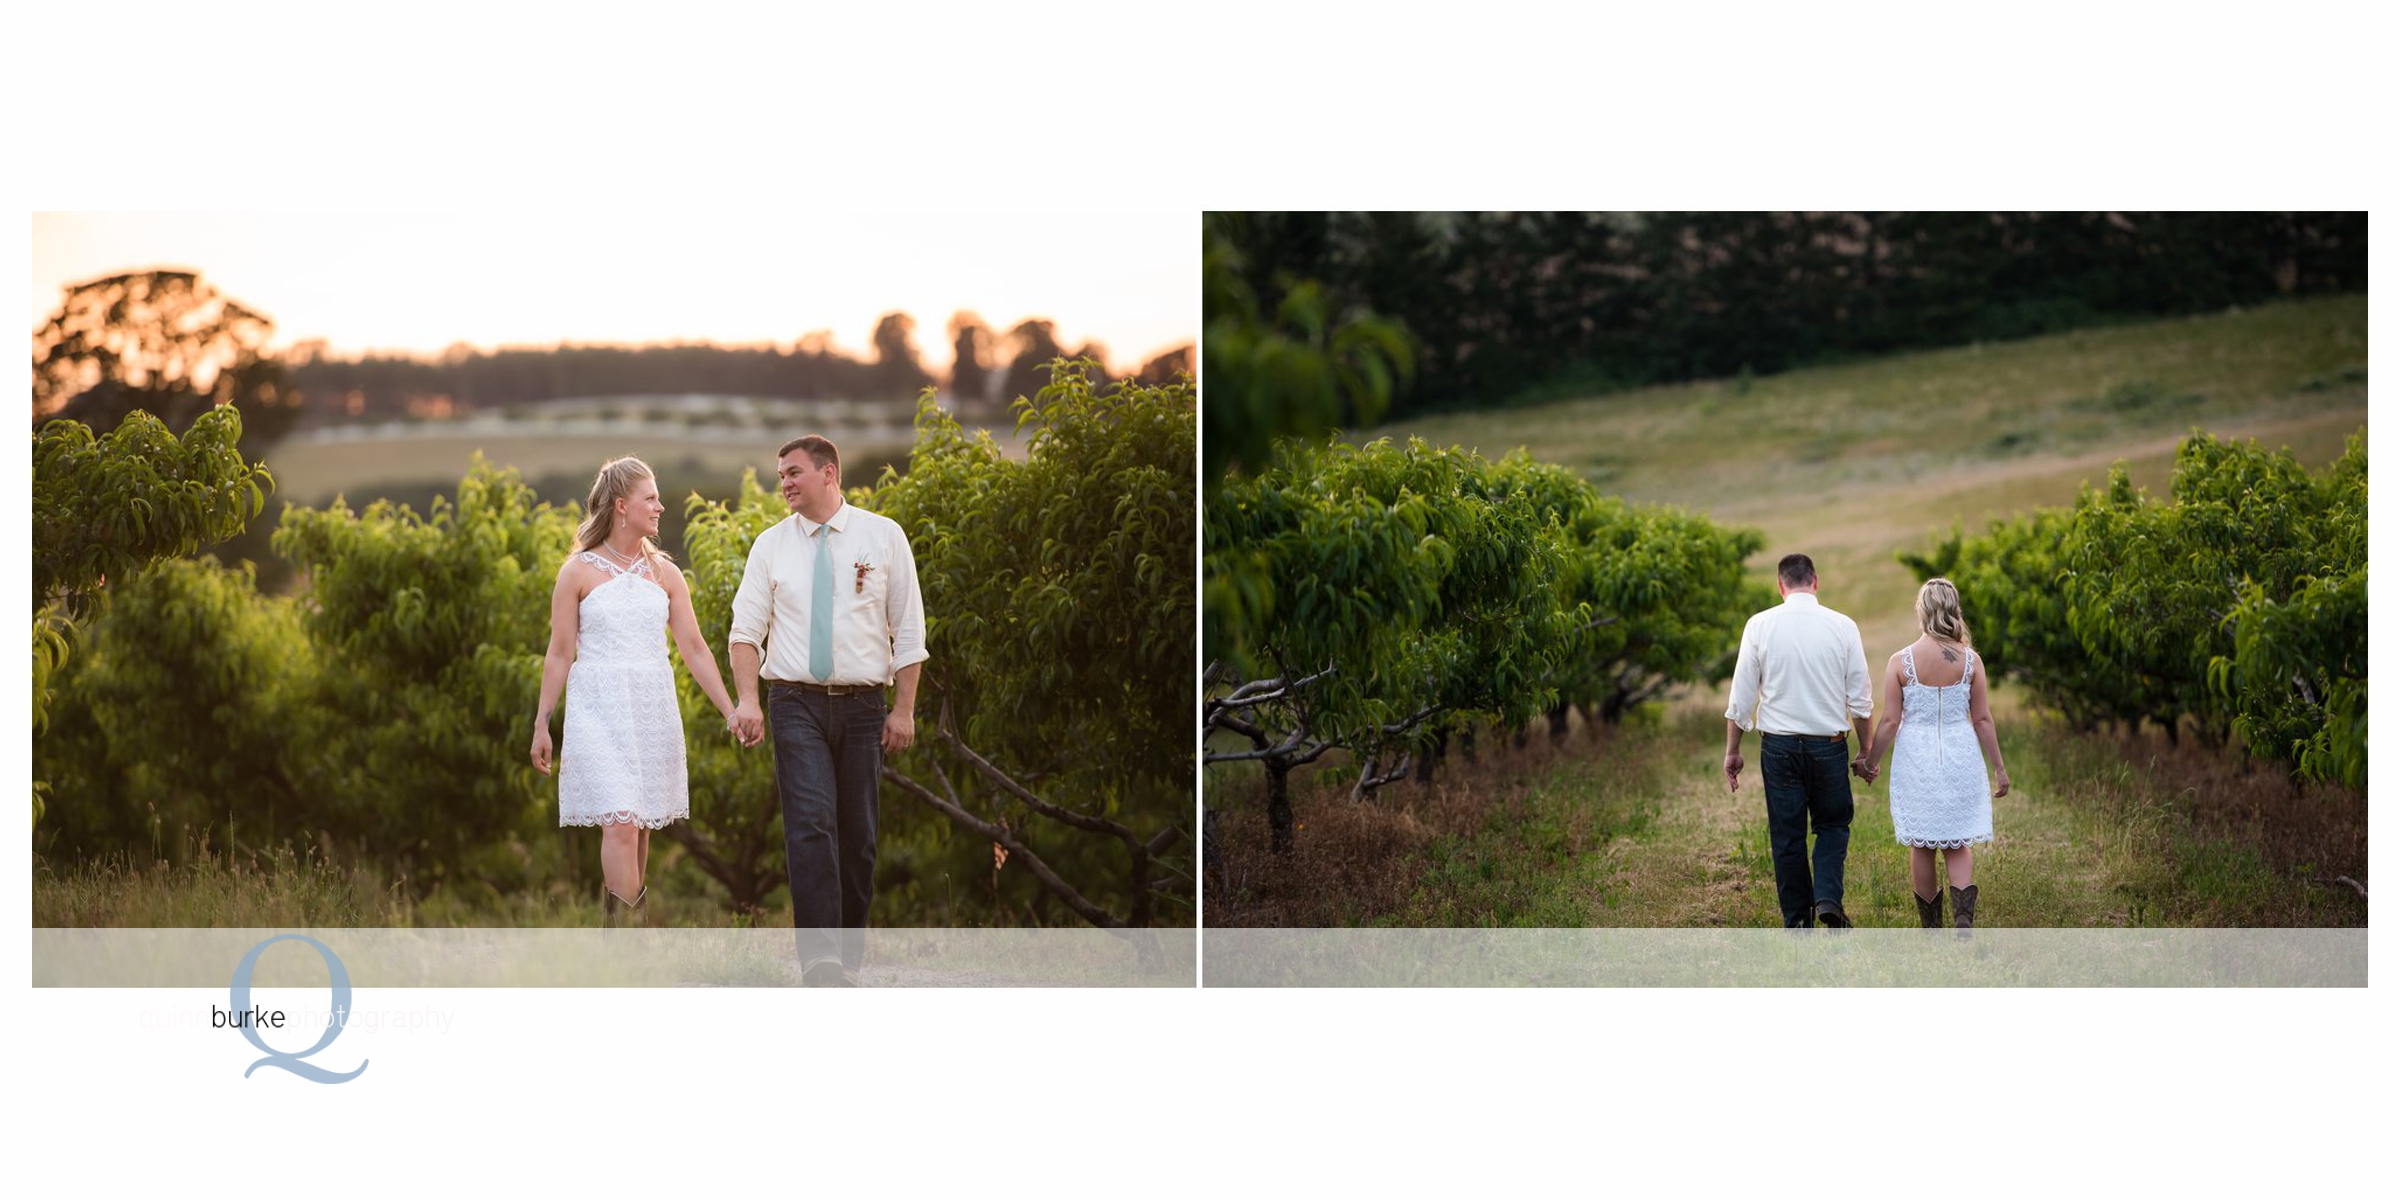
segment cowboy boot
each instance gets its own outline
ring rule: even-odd
[[[648,888],[644,884],[630,902],[626,902],[623,923],[637,927],[647,927],[649,923],[645,904]]]
[[[1964,888],[1953,887],[1949,889],[1958,935],[1961,939],[1971,938],[1974,921],[1974,914],[1978,893],[1977,886],[1971,884]]]
[[[1921,929],[1936,930],[1942,928],[1942,894],[1938,888],[1935,896],[1929,900],[1923,897],[1914,896],[1921,923]]]
[[[627,923],[628,913],[632,905],[604,885],[603,929],[620,928]]]

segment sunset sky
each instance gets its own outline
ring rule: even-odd
[[[277,322],[277,347],[322,338],[337,355],[373,350],[433,353],[459,342],[477,346],[694,341],[788,346],[807,332],[825,330],[843,351],[864,357],[878,316],[897,309],[916,317],[918,354],[929,367],[946,372],[952,356],[945,329],[953,312],[970,309],[1000,333],[1027,317],[1049,317],[1067,348],[1102,342],[1116,371],[1198,337],[1198,237],[1191,213],[837,213],[713,210],[697,205],[679,212],[495,211],[462,214],[38,213],[34,215],[29,333],[56,311],[62,286],[135,268],[185,267]]]

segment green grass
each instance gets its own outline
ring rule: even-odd
[[[224,928],[295,927],[356,928],[572,928],[600,925],[598,891],[585,895],[563,883],[541,889],[502,893],[477,881],[434,885],[420,896],[373,865],[334,863],[313,852],[282,847],[250,856],[200,847],[179,862],[108,860],[57,865],[35,857],[32,926],[41,927]],[[790,925],[789,908],[749,920],[705,896],[678,897],[654,892],[647,904],[653,925],[781,928]]]
[[[1526,749],[1455,767],[1429,790],[1403,783],[1357,804],[1337,782],[1319,784],[1295,795],[1301,845],[1288,859],[1267,852],[1263,817],[1251,806],[1221,814],[1219,838],[1230,868],[1211,882],[1209,923],[1307,926],[1773,928],[1781,924],[1752,738],[1745,749],[1754,766],[1735,793],[1721,779],[1722,717],[1696,701],[1621,728],[1577,729],[1555,746],[1538,734]],[[2326,788],[2293,789],[2282,776],[2223,754],[2168,748],[2162,739],[2069,733],[2052,720],[2029,715],[2002,723],[2002,749],[2015,781],[2010,795],[1994,802],[1995,841],[1973,855],[1985,925],[2030,928],[2336,926],[2365,924],[2365,899],[2334,877],[2364,877],[2364,807],[2357,796]],[[1845,875],[1845,910],[1861,927],[1915,927],[1907,851],[1894,841],[1884,785],[1853,788],[1856,808]],[[2321,836],[2278,844],[2240,826],[2253,814],[2261,825],[2321,828]],[[1383,854],[1396,858],[1385,880],[1359,874],[1353,864]]]

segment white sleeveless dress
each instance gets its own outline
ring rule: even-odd
[[[1911,647],[1902,651],[1904,675],[1903,715],[1893,749],[1889,790],[1890,814],[1898,842],[1915,847],[1953,849],[1993,840],[1990,789],[1980,745],[1968,716],[1970,687],[1979,660],[1971,649],[1959,682],[1939,687],[1924,685],[1918,679]]]
[[[612,576],[580,600],[577,651],[566,685],[563,740],[560,749],[560,825],[565,826],[636,824],[652,830],[690,815],[683,729],[666,636],[670,602],[646,558],[627,570],[588,550],[578,556]]]

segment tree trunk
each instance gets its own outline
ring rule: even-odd
[[[1293,847],[1295,823],[1288,793],[1288,780],[1289,766],[1278,761],[1271,760],[1266,763],[1268,794],[1267,812],[1269,817],[1271,850],[1277,854],[1289,853]]]
[[[1446,729],[1435,733],[1430,743],[1418,754],[1414,767],[1414,780],[1421,785],[1428,785],[1433,781],[1438,759],[1446,755],[1448,735]]]
[[[1570,706],[1564,701],[1550,708],[1548,715],[1550,737],[1554,742],[1566,736],[1569,728],[1569,718]]]

